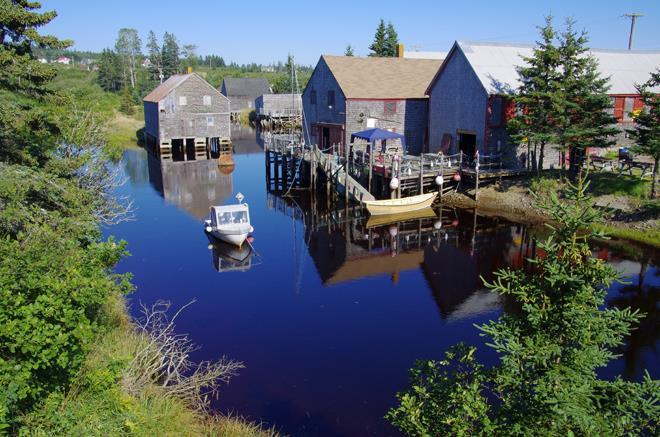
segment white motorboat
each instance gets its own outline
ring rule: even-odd
[[[230,244],[241,247],[247,238],[250,232],[254,230],[250,223],[249,208],[247,203],[241,203],[244,197],[240,192],[235,196],[239,204],[210,207],[210,217],[205,222],[205,231],[215,237]]]

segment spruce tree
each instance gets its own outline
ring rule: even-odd
[[[104,49],[99,57],[97,78],[97,82],[105,91],[116,92],[120,90],[123,85],[121,61],[118,55],[109,49]]]
[[[559,51],[555,43],[556,33],[552,24],[552,16],[546,16],[545,25],[539,28],[541,40],[537,42],[531,57],[523,57],[524,64],[516,68],[521,84],[514,97],[517,115],[508,121],[507,127],[513,139],[520,145],[527,143],[528,149],[528,157],[532,170],[542,171],[544,164],[545,146],[557,141],[556,133],[552,126],[552,120],[556,119],[556,114],[563,112],[562,101],[558,96],[559,56]]]
[[[397,57],[397,50],[399,42],[398,39],[398,35],[392,23],[388,22],[386,32],[384,48],[383,52],[384,52],[383,56],[392,57]]]
[[[589,239],[603,236],[591,230],[601,214],[592,207],[587,184],[580,174],[576,184],[569,184],[561,201],[555,192],[539,204],[551,214],[555,223],[548,238],[538,243],[545,256],[529,260],[529,269],[508,269],[497,271],[494,282],[486,285],[493,291],[503,295],[515,310],[479,327],[483,335],[489,338],[487,346],[495,350],[500,358],[497,365],[487,368],[476,360],[476,348],[460,345],[449,350],[443,360],[420,360],[411,372],[411,389],[398,394],[400,405],[387,413],[387,419],[408,435],[657,435],[657,421],[660,414],[660,385],[647,374],[641,382],[599,379],[596,372],[616,356],[612,350],[621,344],[641,315],[628,309],[604,308],[606,289],[617,276],[612,267],[593,256],[588,245]]]
[[[346,47],[344,55],[346,56],[350,56],[350,57],[354,56],[354,51],[351,45],[350,44]]]
[[[635,122],[635,128],[628,131],[637,144],[633,148],[634,152],[648,155],[653,158],[654,162],[651,189],[651,196],[654,200],[658,197],[657,192],[657,188],[660,159],[660,94],[651,90],[660,86],[660,68],[651,73],[650,79],[644,84],[636,86],[644,104],[644,108],[637,114],[633,114]]]
[[[180,52],[178,43],[175,36],[169,32],[165,32],[163,39],[162,54],[162,67],[165,80],[166,79],[179,72],[179,54]]]
[[[57,15],[55,11],[37,12],[41,6],[37,3],[24,0],[2,1],[0,8],[0,162],[43,163],[52,144],[47,137],[56,132],[56,128],[39,106],[41,101],[53,93],[48,86],[56,74],[56,70],[52,65],[40,63],[33,54],[34,48],[47,49],[65,49],[73,43],[68,40],[60,40],[53,36],[39,34],[38,29],[52,21]]]
[[[574,28],[574,21],[568,18],[565,30],[559,35],[559,70],[560,96],[563,110],[554,121],[560,151],[570,153],[570,168],[574,173],[580,167],[589,147],[606,147],[614,144],[613,136],[617,134],[616,119],[606,111],[611,107],[611,100],[607,93],[609,89],[608,78],[601,76],[597,69],[598,65],[594,57],[588,53],[588,38],[585,31],[577,32]]]
[[[385,24],[383,19],[381,19],[375,34],[373,43],[368,47],[372,51],[368,56],[375,57],[380,57],[387,56],[386,51],[386,29]]]
[[[150,62],[149,70],[152,80],[159,81],[162,73],[162,53],[156,36],[154,32],[150,31],[148,35],[146,48],[148,52],[148,58]]]

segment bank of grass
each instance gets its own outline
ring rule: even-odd
[[[614,238],[627,240],[658,248],[660,248],[660,229],[640,229],[625,227],[609,224],[601,224],[596,226],[596,228],[606,233],[609,237]]]
[[[136,107],[135,113],[127,115],[117,111],[114,112],[113,117],[108,121],[107,130],[108,150],[113,159],[121,158],[122,151],[128,148],[136,147],[141,139],[138,137],[139,133],[144,126],[142,107]]]
[[[70,387],[67,393],[56,392],[49,395],[42,407],[24,417],[21,435],[68,435],[91,436],[124,435],[149,436],[155,435],[188,436],[278,436],[277,432],[238,417],[212,416],[197,411],[176,397],[168,396],[154,384],[143,389],[137,394],[131,394],[124,388],[130,384],[124,371],[142,345],[143,340],[135,333],[122,297],[113,296],[104,307],[104,322],[108,329],[100,335]]]

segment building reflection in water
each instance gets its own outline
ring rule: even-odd
[[[481,278],[492,279],[493,271],[509,265],[521,265],[523,259],[529,256],[532,249],[526,229],[502,220],[480,216],[473,211],[459,210],[448,208],[414,213],[401,217],[371,217],[359,206],[334,211],[322,208],[325,202],[318,202],[307,195],[300,195],[294,200],[269,194],[267,206],[304,222],[307,247],[323,285],[330,286],[370,276],[388,275],[394,284],[399,284],[401,272],[419,269],[423,274],[443,319],[454,320],[497,309],[504,305],[501,298],[483,287]]]
[[[205,160],[185,162],[162,162],[150,155],[148,157],[149,179],[154,188],[163,196],[166,201],[175,205],[200,220],[206,219],[211,205],[221,205],[232,197],[233,185],[231,172],[234,168],[219,167],[216,160]]]
[[[208,235],[209,241],[208,247],[212,252],[212,257],[213,267],[219,272],[229,272],[236,271],[243,272],[249,270],[253,265],[255,254],[250,244],[246,243],[240,248],[236,246],[228,244]]]

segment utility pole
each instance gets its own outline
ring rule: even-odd
[[[633,39],[636,20],[639,17],[643,17],[644,15],[640,13],[627,13],[623,15],[626,17],[631,18],[631,24],[630,33],[629,37],[628,50],[631,50],[633,45]]]

